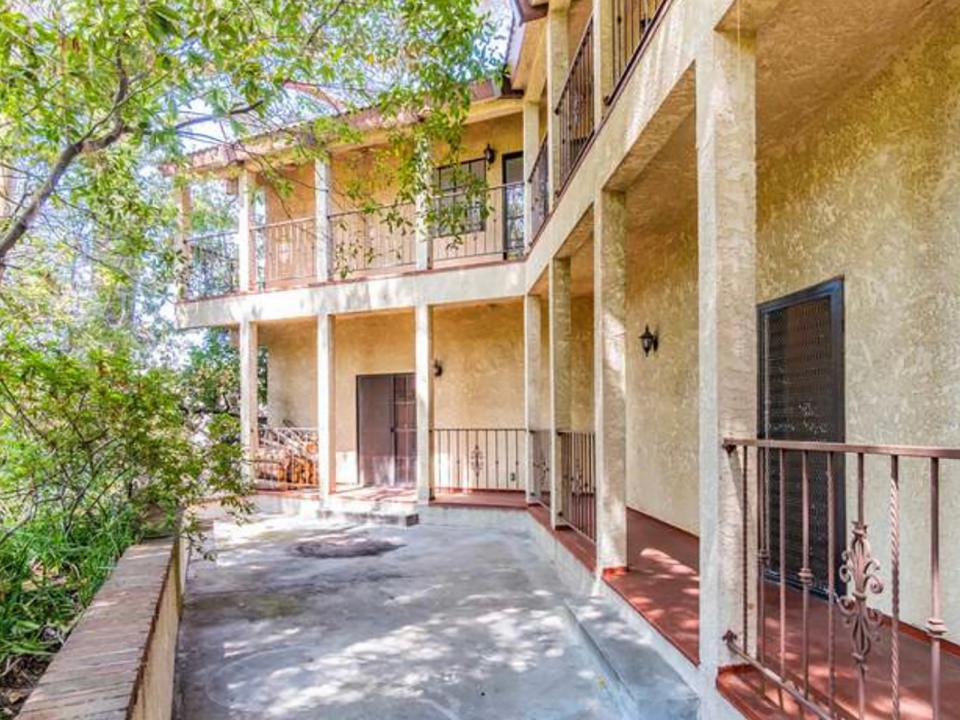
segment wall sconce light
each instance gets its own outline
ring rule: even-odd
[[[645,356],[649,356],[651,351],[655,353],[657,352],[659,342],[658,333],[651,332],[649,325],[646,325],[644,332],[640,337],[643,351]]]
[[[439,360],[434,360],[432,368],[433,368],[433,377],[440,377],[443,373],[443,366]]]
[[[484,158],[488,164],[493,164],[496,158],[496,152],[494,148],[488,143],[485,148],[483,154]]]

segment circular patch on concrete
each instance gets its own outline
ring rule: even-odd
[[[402,547],[401,543],[375,538],[360,534],[336,534],[313,539],[297,543],[293,548],[293,552],[299,556],[316,559],[335,559],[379,556]]]

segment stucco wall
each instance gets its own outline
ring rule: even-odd
[[[434,309],[433,355],[443,366],[443,374],[434,380],[435,400],[435,426],[439,428],[520,428],[524,426],[523,327],[523,307],[521,301],[465,307]]]
[[[697,240],[695,223],[689,224],[682,232],[636,238],[628,245],[626,371],[627,379],[627,502],[629,506],[694,534],[699,530],[698,477],[698,349]],[[647,324],[659,335],[659,347],[655,354],[644,357],[640,339]]]
[[[762,158],[759,185],[758,289],[761,300],[777,297],[841,274],[845,280],[846,435],[850,442],[960,446],[960,192],[960,56],[955,42],[960,25],[953,21],[934,38],[923,42],[822,118],[821,124],[772,156]],[[902,602],[904,617],[921,625],[928,611],[929,484],[923,467],[903,463]],[[868,518],[873,547],[888,580],[890,565],[887,512],[888,463],[868,465]],[[948,598],[960,592],[960,533],[955,523],[944,523],[942,564]],[[949,467],[942,491],[942,517],[953,518],[960,512],[960,473]],[[945,619],[956,640],[960,626],[960,604],[947,601]],[[854,481],[847,477],[847,520],[855,513]]]
[[[267,378],[267,410],[269,423],[274,426],[291,425],[299,427],[315,427],[317,407],[316,324],[313,319],[280,323],[264,324],[260,326],[260,343],[266,346],[268,367]]]
[[[312,163],[299,166],[289,166],[282,169],[279,173],[285,183],[269,182],[263,177],[258,182],[263,189],[267,223],[274,223],[293,219],[310,218],[314,217],[315,199],[315,187],[314,168]]]
[[[571,301],[571,429],[575,431],[590,432],[594,431],[593,342],[593,318],[594,304],[592,296],[574,296]]]

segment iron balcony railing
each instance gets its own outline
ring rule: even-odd
[[[201,235],[191,238],[189,243],[191,264],[186,273],[184,294],[188,298],[208,297],[229,294],[237,291],[239,286],[237,236],[235,230]]]
[[[531,243],[535,240],[544,224],[549,213],[549,174],[548,170],[549,138],[546,134],[541,143],[528,180],[530,188],[531,218],[531,227],[530,231]]]
[[[507,259],[522,256],[524,251],[523,237],[524,189],[522,182],[515,182],[473,193],[462,191],[440,194],[433,199],[435,221],[431,228],[432,258],[435,263],[442,264],[446,261],[485,257]]]
[[[251,237],[257,260],[257,283],[259,288],[269,288],[287,287],[311,280],[316,277],[316,225],[315,218],[309,217],[255,226],[251,228]]]
[[[610,104],[642,51],[665,10],[669,0],[613,0],[612,57],[613,84],[610,94],[604,97],[605,104]]]
[[[739,486],[740,594],[740,628],[730,628],[724,637],[730,650],[760,673],[759,691],[786,692],[804,713],[821,718],[944,717],[942,644],[946,629],[943,617],[940,540],[941,489],[944,466],[950,461],[952,473],[960,469],[960,449],[884,446],[776,440],[730,439],[725,441]],[[929,593],[924,631],[906,624],[901,616],[901,572],[908,572],[909,586]],[[902,521],[903,495],[912,498],[926,497],[927,520]],[[855,504],[849,529],[842,523],[846,477],[853,479]],[[927,559],[919,568],[904,562],[901,547],[927,548]],[[956,687],[960,671],[950,657],[948,684]],[[916,679],[925,654],[929,659],[927,683]],[[868,526],[867,507],[884,519]],[[909,663],[910,682],[902,683],[904,663]],[[872,544],[887,549],[882,556],[875,553]],[[756,562],[755,574],[747,564]],[[756,607],[755,619],[747,610]]]
[[[550,430],[534,430],[530,432],[532,445],[532,465],[533,481],[532,486],[534,499],[549,511],[551,507],[551,486],[550,463],[551,453]]]
[[[357,273],[375,272],[413,266],[416,261],[416,207],[412,202],[378,207],[371,210],[336,213],[329,216],[329,226],[331,249],[331,275],[344,277]]]
[[[559,117],[559,132],[557,156],[556,187],[553,192],[558,196],[565,187],[579,160],[585,151],[594,133],[594,79],[593,46],[593,23],[592,18],[587,24],[573,59],[558,102],[554,110]]]
[[[558,438],[560,449],[560,473],[561,485],[564,496],[562,507],[564,519],[569,526],[592,541],[596,541],[596,485],[595,436],[593,432],[558,431]]]
[[[526,454],[527,433],[524,429],[512,428],[437,428],[431,430],[432,442],[434,485],[437,490],[448,492],[487,491],[524,491],[523,465]]]

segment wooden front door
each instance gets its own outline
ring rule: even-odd
[[[365,486],[412,487],[415,483],[416,453],[416,411],[414,378],[412,374],[365,375],[357,377],[357,410],[358,472],[360,483]]]
[[[843,282],[840,278],[760,305],[758,309],[759,369],[758,426],[760,437],[771,439],[842,442],[844,438]],[[778,453],[770,453],[767,459],[769,536],[768,540],[774,576],[779,573],[780,540],[780,494],[785,492],[785,554],[787,580],[795,583],[803,560],[802,456],[798,453],[787,453],[784,471],[789,481],[785,487],[781,484]],[[826,459],[823,454],[811,454],[808,466],[809,485],[810,563],[814,578],[814,588],[821,590],[827,586],[828,509]],[[842,457],[837,457],[834,466],[837,548],[843,548],[842,535],[844,522]]]

